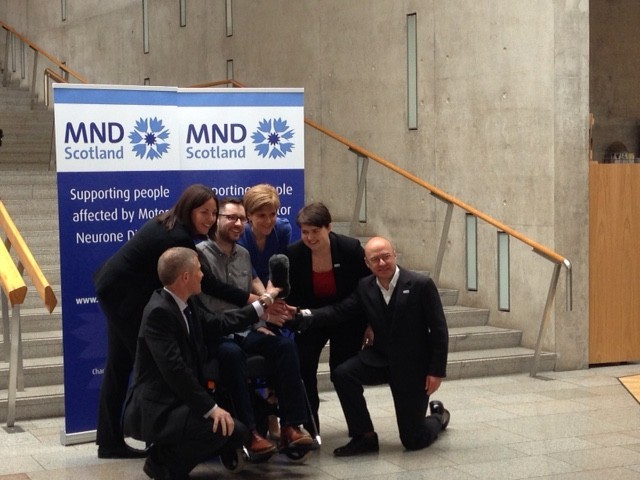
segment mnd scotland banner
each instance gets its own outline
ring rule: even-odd
[[[53,86],[59,211],[65,398],[65,430],[61,435],[61,443],[68,444],[94,440],[98,400],[106,354],[106,324],[95,297],[92,276],[96,269],[131,237],[143,223],[171,207],[188,184],[199,183],[210,186],[219,198],[227,196],[241,197],[247,188],[258,183],[270,183],[277,189],[282,203],[278,215],[290,219],[296,237],[295,215],[304,203],[304,118],[302,89],[184,89],[168,87],[148,87],[57,84]]]

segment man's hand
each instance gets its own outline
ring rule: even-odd
[[[431,395],[438,389],[442,381],[442,378],[440,377],[431,376],[427,375],[426,377],[425,384],[425,391],[426,395],[430,396]]]
[[[362,346],[362,348],[369,347],[373,346],[374,340],[374,333],[372,327],[368,324],[363,335]]]
[[[234,421],[232,417],[229,412],[228,412],[219,406],[214,409],[210,415],[210,417],[213,421],[212,431],[216,433],[220,427],[220,434],[224,436],[229,436],[233,433],[234,427]]]
[[[266,292],[264,292],[268,294],[274,299],[276,299],[278,295],[281,291],[283,289],[276,287],[275,288],[269,279],[268,285],[267,283]]]
[[[275,335],[275,333],[265,327],[260,327],[256,329],[256,332],[258,332],[265,335]]]
[[[250,293],[247,300],[247,304],[250,304],[258,300],[259,299],[259,295],[253,294],[254,293]]]
[[[289,310],[287,305],[281,300],[276,300],[275,302],[266,308],[263,318],[266,322],[280,327],[284,326],[286,321],[291,320],[292,316]]]

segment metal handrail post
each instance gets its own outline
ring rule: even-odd
[[[0,290],[2,315],[3,335],[3,339],[2,343],[4,356],[4,361],[9,362],[10,356],[10,325],[9,320],[8,299],[3,289],[1,292]]]
[[[7,29],[6,36],[5,50],[4,63],[4,67],[3,80],[2,85],[6,87],[9,77],[9,69],[8,65],[9,59],[9,54],[11,39],[11,34]]]
[[[20,305],[14,305],[11,323],[11,351],[9,363],[8,405],[7,418],[7,427],[13,427],[15,422],[17,390],[24,391],[24,380],[23,373],[21,340],[20,325]]]
[[[11,35],[10,39],[11,51],[11,67],[12,73],[16,73],[16,62],[15,45],[16,37]]]
[[[566,311],[572,311],[573,298],[572,291],[572,268],[571,263],[568,259],[564,259],[563,263],[566,269]]]
[[[437,285],[441,271],[448,238],[454,205],[450,202],[448,202],[438,197],[435,197],[447,204],[447,209],[440,239],[440,241],[435,264],[434,271],[430,276]]]
[[[25,44],[21,41],[20,48],[20,55],[21,59],[20,61],[21,75],[21,79],[24,80],[26,76],[26,55]]]
[[[351,234],[354,234],[356,226],[359,224],[360,218],[360,214],[364,199],[367,172],[368,170],[369,158],[358,153],[357,154],[358,158],[362,158],[362,167],[359,173],[358,186],[356,200],[352,219],[351,228]]]
[[[36,77],[38,58],[38,52],[34,50],[34,58],[32,78],[31,85],[31,103],[32,109],[36,102]]]
[[[542,339],[545,328],[550,318],[551,310],[555,295],[560,272],[562,264],[555,264],[550,284],[541,322],[537,341],[533,360],[530,372],[530,377],[535,377],[537,374],[540,359]]]

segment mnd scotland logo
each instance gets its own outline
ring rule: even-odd
[[[134,129],[129,135],[130,142],[133,146],[132,149],[135,153],[137,157],[151,159],[161,158],[163,154],[167,152],[171,145],[166,141],[170,135],[168,129],[164,126],[163,122],[156,117],[145,119],[141,118],[137,121]]]
[[[259,122],[259,127],[252,135],[253,142],[255,145],[254,149],[263,157],[276,158],[283,157],[293,149],[294,143],[289,141],[294,135],[293,129],[289,127],[286,120],[280,118],[269,120],[265,119]]]

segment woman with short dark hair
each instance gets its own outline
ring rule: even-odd
[[[287,299],[288,304],[305,308],[317,308],[340,301],[353,292],[358,284],[359,279],[371,273],[365,265],[363,249],[358,239],[331,232],[331,214],[324,204],[317,202],[305,206],[297,213],[296,222],[301,230],[301,239],[288,247],[287,252],[290,263],[290,278],[291,292]],[[317,385],[317,372],[320,355],[325,345],[329,340],[331,373],[340,364],[355,355],[361,347],[365,328],[364,320],[359,318],[350,318],[343,321],[339,326],[311,329],[296,335],[301,367],[301,373],[316,423],[319,429],[318,417],[319,399]]]

